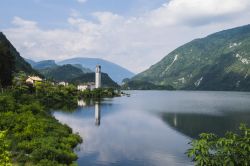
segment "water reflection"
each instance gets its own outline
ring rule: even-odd
[[[94,108],[94,112],[93,119],[95,119],[95,126],[100,126],[101,122],[101,104],[102,104],[100,100],[78,100],[78,110],[80,111],[84,110],[89,111],[87,110],[92,111],[93,106]]]
[[[100,126],[101,117],[101,113],[100,102],[96,102],[95,105],[95,124],[96,126]]]
[[[226,112],[220,115],[207,114],[187,113],[161,113],[160,115],[163,121],[169,125],[175,130],[189,137],[194,138],[198,138],[199,134],[204,132],[213,133],[218,134],[216,135],[222,136],[228,131],[234,131],[234,132],[238,130],[240,123],[245,123],[249,125],[250,125],[250,112]]]
[[[222,135],[228,130],[236,130],[241,122],[250,123],[250,93],[234,92],[196,92],[174,91],[132,91],[130,98],[125,97],[110,99],[106,99],[102,101],[85,100],[78,102],[79,106],[74,112],[55,111],[54,115],[60,122],[65,123],[71,127],[74,131],[79,133],[84,138],[84,143],[80,145],[77,153],[79,158],[77,162],[80,166],[86,165],[97,166],[101,165],[138,166],[143,166],[147,165],[154,166],[164,166],[168,165],[175,166],[191,165],[190,160],[186,157],[185,152],[189,147],[190,138],[196,138],[202,132],[213,132],[218,135]]]
[[[57,112],[55,115],[60,121],[69,125],[84,138],[84,143],[79,146],[80,151],[77,152],[79,157],[77,162],[80,166],[89,165],[97,166],[101,165],[142,166],[146,165],[155,166],[164,166],[168,165],[175,166],[179,166],[192,165],[186,157],[184,153],[187,148],[188,150],[188,144],[189,140],[184,136],[180,136],[177,132],[173,132],[173,130],[162,122],[163,121],[156,116],[152,116],[149,114],[141,114],[141,112],[136,112],[128,110],[115,112],[117,111],[110,109],[109,105],[101,105],[102,109],[102,125],[97,128],[93,125],[93,113],[91,117],[87,116],[90,111],[82,110],[66,116],[61,112]]]
[[[78,100],[78,105],[79,107],[83,107],[87,106],[87,103],[83,100]]]

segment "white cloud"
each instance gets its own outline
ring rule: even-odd
[[[159,8],[149,13],[148,17],[151,19],[150,23],[157,25],[173,25],[178,24],[199,25],[206,24],[210,22],[213,22],[225,20],[227,18],[232,18],[232,17],[246,11],[250,8],[250,0],[219,0],[221,1],[215,0],[172,0],[162,5],[160,8]]]
[[[17,26],[20,27],[31,29],[33,29],[37,28],[37,23],[33,21],[31,21],[25,20],[19,17],[14,17],[12,23]]]
[[[76,0],[80,3],[84,3],[88,0]]]
[[[88,20],[80,16],[76,10],[72,10],[70,17],[67,19],[69,27],[68,29],[57,28],[53,29],[42,29],[36,22],[23,19],[19,17],[15,17],[12,22],[16,27],[5,29],[4,31],[20,52],[22,56],[36,60],[49,59],[61,60],[78,56],[87,57],[96,57],[109,60],[119,64],[135,72],[139,72],[147,68],[158,61],[171,51],[182,44],[198,37],[202,37],[210,33],[229,28],[249,23],[250,13],[250,2],[247,0],[220,0],[220,3],[216,0],[171,0],[157,9],[148,12],[141,16],[131,17],[127,18],[123,16],[109,12],[98,12],[92,13],[93,20]]]

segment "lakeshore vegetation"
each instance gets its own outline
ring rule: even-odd
[[[72,129],[67,126],[62,124],[52,116],[47,102],[49,99],[52,103],[64,98],[68,93],[68,89],[60,89],[61,93],[59,91],[52,96],[46,95],[49,98],[41,97],[41,93],[37,90],[35,94],[27,87],[23,86],[18,88],[5,90],[0,96],[0,117],[1,119],[0,124],[1,136],[2,142],[7,145],[3,147],[4,156],[1,156],[2,160],[0,165],[5,162],[12,163],[19,165],[72,165],[77,158],[77,156],[73,151],[73,149],[77,144],[82,142],[82,140],[78,134],[73,134]],[[71,95],[67,97],[73,99]]]
[[[71,129],[66,125],[62,124],[52,116],[52,109],[63,109],[76,108],[78,99],[83,97],[88,99],[93,98],[112,97],[118,94],[111,88],[103,89],[96,89],[92,91],[87,90],[82,92],[78,91],[75,85],[64,86],[56,85],[50,82],[38,82],[33,86],[29,86],[24,83],[25,74],[22,73],[14,78],[13,85],[10,87],[3,89],[0,94],[0,129],[1,133],[0,137],[1,143],[0,151],[2,155],[0,157],[0,165],[12,164],[17,165],[44,165],[48,166],[63,165],[74,165],[77,157],[73,150],[77,145],[82,142],[82,138],[78,134],[74,134]]]
[[[250,166],[250,128],[243,124],[241,124],[239,133],[227,132],[225,137],[219,137],[212,133],[204,133],[200,134],[200,138],[191,142],[191,148],[187,151],[187,155],[194,161],[195,165],[200,166],[222,166],[226,165],[231,166]]]

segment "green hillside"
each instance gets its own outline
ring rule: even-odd
[[[95,73],[84,73],[86,74],[82,74],[82,75],[71,80],[70,81],[70,82],[79,84],[80,83],[95,82]],[[110,78],[108,74],[104,73],[103,72],[101,76],[102,86],[105,87],[110,87],[117,88],[120,86]]]
[[[58,81],[66,81],[71,83],[76,84],[91,82],[95,82],[95,74],[94,72],[88,73],[84,73],[82,69],[78,67],[69,64],[67,65],[59,66],[51,68],[45,68],[47,69],[38,70],[48,79]],[[104,87],[119,87],[119,85],[112,80],[106,73],[102,73],[102,83]]]
[[[82,71],[82,70],[71,65],[62,65],[64,66],[60,66],[49,68],[39,70],[47,79],[51,79],[57,81],[67,81],[79,76],[84,73]]]
[[[194,40],[178,48],[169,54],[156,64],[152,66],[147,70],[135,76],[132,80],[146,81],[158,85],[164,85],[162,86],[170,85],[177,89],[202,90],[228,90],[249,91],[250,89],[250,37],[250,25],[244,26],[219,32],[208,36],[204,38]]]
[[[20,55],[14,47],[2,32],[0,32],[0,86],[7,86],[11,84],[11,81],[14,73],[16,73],[22,71],[28,74],[38,74],[37,71],[33,70],[30,64],[27,63]]]
[[[34,69],[40,70],[43,69],[55,67],[59,66],[54,62],[56,61],[53,60],[43,60],[45,61],[35,62],[33,60],[33,66],[32,63],[30,63]],[[30,62],[32,61],[30,60],[29,60]]]

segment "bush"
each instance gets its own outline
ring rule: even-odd
[[[6,166],[11,166],[12,164],[11,165],[10,152],[8,150],[9,145],[8,144],[5,138],[6,136],[6,132],[4,132],[0,131],[0,165],[3,166],[1,165]]]
[[[2,112],[13,111],[14,109],[15,102],[14,101],[13,97],[12,97],[8,95],[2,95],[4,96],[0,96],[0,112]]]
[[[8,130],[8,134],[6,138],[6,133],[0,133],[0,166],[4,165],[8,166],[7,163],[11,163],[10,154],[13,162],[18,165],[50,165],[57,166],[74,164],[74,162],[78,156],[74,153],[73,149],[77,144],[83,142],[79,135],[72,133],[72,129],[65,125],[61,124],[51,115],[49,107],[42,102],[47,101],[51,103],[57,102],[61,103],[65,100],[75,100],[74,89],[53,86],[45,84],[40,90],[33,94],[31,90],[24,91],[17,88],[9,90],[4,93],[0,94],[0,130]],[[50,89],[53,90],[51,94]],[[6,142],[8,142],[8,147]]]
[[[187,155],[195,162],[195,165],[208,166],[212,165],[219,166],[230,165],[235,165],[246,166],[250,165],[250,129],[249,127],[248,129],[246,125],[241,124],[239,134],[237,134],[230,132],[226,133],[225,137],[221,138],[213,134],[209,134],[205,133],[201,134],[199,139],[198,140],[194,140],[190,143],[192,147],[192,148],[187,151]]]

